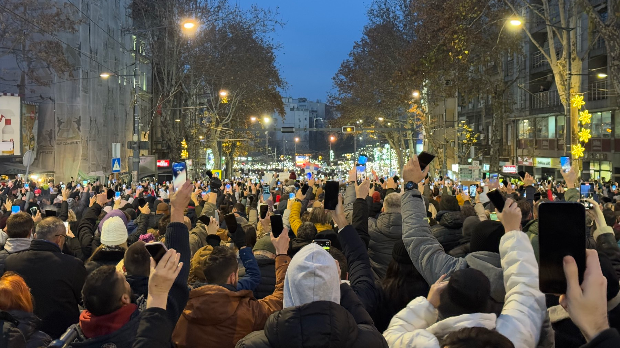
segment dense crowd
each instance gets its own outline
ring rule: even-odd
[[[11,180],[1,190],[0,250],[0,347],[388,347],[620,347],[620,223],[620,195],[615,184],[596,181],[584,202],[576,169],[563,173],[563,180],[538,182],[528,173],[514,182],[487,179],[471,190],[448,178],[431,178],[414,157],[402,168],[401,178],[360,177],[353,167],[346,182],[340,182],[336,207],[326,207],[331,183],[291,171],[287,178],[274,174],[269,182],[245,177],[223,182],[208,172],[206,178],[174,187],[145,180],[136,187],[112,180],[108,182],[41,184]],[[539,287],[539,236],[539,207],[559,201],[587,203],[585,235],[587,242],[585,273],[581,276],[574,258],[566,255],[563,265],[566,288],[565,294],[544,294]],[[498,210],[487,195],[492,190],[501,192],[506,206]]]

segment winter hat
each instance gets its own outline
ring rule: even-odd
[[[487,251],[497,253],[499,253],[499,249],[500,241],[505,232],[503,225],[498,221],[485,220],[477,224],[471,236],[470,247],[470,252],[483,251]]]
[[[152,233],[148,233],[139,236],[139,240],[144,242],[147,243],[154,242],[156,241],[154,236]]]
[[[127,229],[123,220],[119,216],[115,216],[108,219],[106,219],[103,225],[101,235],[101,244],[108,246],[115,246],[123,244],[127,241],[128,234]]]
[[[130,219],[131,220],[135,220],[137,218],[137,214],[134,208],[132,207],[124,209],[123,210],[127,216],[128,214]]]
[[[373,203],[380,202],[381,200],[381,194],[378,192],[374,192],[372,196]]]
[[[464,220],[462,230],[463,237],[470,238],[480,222],[481,222],[478,217],[479,216],[469,216]]]
[[[394,245],[392,252],[392,257],[397,263],[402,264],[407,264],[411,265],[413,264],[402,239],[399,239]]]
[[[125,226],[129,223],[126,216],[124,212],[120,210],[112,210],[106,214],[100,222],[98,226],[98,232],[102,234],[102,229],[104,222],[113,217],[118,217],[124,222]]]
[[[197,282],[207,282],[206,278],[204,274],[205,263],[206,263],[214,248],[210,245],[206,245],[196,251],[192,258],[190,262],[190,270],[189,274],[188,283],[191,284]]]
[[[169,208],[168,204],[162,202],[157,205],[156,214],[162,214],[167,215],[169,212]]]
[[[271,241],[271,239],[269,235],[267,235],[257,240],[255,245],[254,246],[253,251],[267,251],[275,255],[276,251],[275,247]]]
[[[35,195],[41,195],[41,191],[42,193],[41,189],[38,189],[38,188],[34,190]]]
[[[306,304],[317,301],[329,301],[340,304],[340,278],[338,274],[338,268],[334,259],[331,255],[316,243],[311,243],[299,251],[292,259],[285,277],[284,286],[284,291],[283,308],[287,308]]]
[[[439,211],[460,211],[460,207],[456,198],[456,197],[448,195],[443,195],[439,204]]]
[[[440,296],[440,304],[437,308],[442,318],[447,318],[464,314],[479,313],[491,313],[490,299],[491,287],[489,279],[480,271],[472,268],[466,268],[453,272],[449,279],[448,284]]]

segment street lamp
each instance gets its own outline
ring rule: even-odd
[[[604,79],[602,78],[606,78],[609,76],[605,73],[598,73],[597,76],[599,78]]]
[[[333,136],[330,136],[329,151],[329,156],[328,154],[329,160],[329,164],[331,167],[331,161],[332,147],[332,143],[337,139]]]
[[[420,97],[420,92],[416,90],[417,91],[413,91],[412,96],[417,99],[418,98]]]
[[[382,117],[378,117],[378,121],[382,122],[383,120],[384,122],[384,118]]]
[[[514,19],[510,19],[509,22],[512,26],[516,26],[514,27],[520,26],[522,25],[522,21],[516,18],[512,18]]]
[[[294,138],[295,150],[295,155],[293,161],[293,163],[296,163],[297,149],[297,144],[300,140],[299,136]]]
[[[250,118],[251,122],[254,122],[258,119],[254,116],[251,116]]]

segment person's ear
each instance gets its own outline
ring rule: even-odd
[[[131,304],[131,298],[129,294],[125,293],[124,293],[121,298],[121,301],[123,305],[126,305]]]
[[[227,280],[227,284],[234,285],[237,275],[237,271],[230,274]]]
[[[123,272],[126,273],[127,273],[125,265],[123,265],[122,268]]]

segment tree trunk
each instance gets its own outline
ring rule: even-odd
[[[213,169],[217,169],[217,170],[221,169],[221,157],[218,144],[218,139],[219,133],[217,130],[213,129],[211,130],[210,143],[210,148],[212,152],[214,158],[214,162]]]
[[[494,114],[491,121],[490,157],[490,172],[500,173],[500,158],[503,142],[503,135],[504,113],[505,113],[503,96],[499,93],[492,97],[494,98],[493,103]]]

